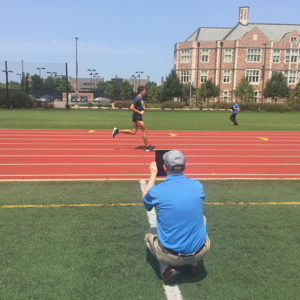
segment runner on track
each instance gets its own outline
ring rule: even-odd
[[[138,95],[134,98],[133,102],[130,107],[130,110],[133,111],[132,118],[132,129],[124,129],[122,130],[115,127],[113,130],[112,135],[113,139],[117,134],[121,133],[126,134],[135,135],[138,129],[142,129],[143,138],[145,146],[145,151],[151,151],[155,149],[155,146],[152,146],[149,144],[147,130],[143,120],[142,117],[144,113],[144,112],[148,110],[143,106],[143,97],[146,93],[146,90],[144,86],[139,86],[138,89]]]

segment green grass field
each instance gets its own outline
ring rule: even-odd
[[[237,131],[300,131],[300,112],[273,113],[263,112],[239,112],[237,119],[240,126],[234,127],[229,119],[230,111],[150,111],[145,114],[144,119],[146,125],[149,130],[185,130],[208,131],[228,131],[232,130]],[[93,130],[107,129],[111,130],[115,126],[122,128],[126,128],[131,127],[131,112],[122,110],[115,111],[97,110],[72,110],[68,111],[64,110],[0,110],[0,128],[31,129],[95,129]]]
[[[157,262],[147,250],[143,241],[144,235],[149,226],[144,206],[109,206],[105,207],[49,208],[0,208],[0,238],[1,242],[0,267],[0,299],[164,299],[164,290],[159,275]],[[263,204],[258,206],[244,205],[205,205],[205,211],[212,248],[199,268],[199,276],[192,278],[183,273],[179,285],[183,299],[215,299],[296,299],[299,292],[299,230],[300,207],[295,205],[267,205],[268,202],[294,202],[299,200],[300,188],[300,181],[203,181],[208,203],[237,201],[250,202],[257,201]],[[123,182],[22,182],[1,183],[0,205],[33,204],[109,203],[140,203],[141,190],[138,182]]]
[[[141,192],[139,182],[135,181],[78,182],[0,182],[0,299],[6,300],[25,299],[165,299],[164,290],[159,274],[157,260],[147,251],[143,240],[149,225],[145,210],[140,202]],[[219,181],[209,180],[202,182],[207,196],[204,208],[211,242],[211,249],[199,268],[199,275],[192,279],[183,272],[179,284],[183,299],[298,299],[300,275],[300,248],[299,231],[300,205],[287,203],[299,202],[300,180],[281,181],[277,180],[260,181],[242,180],[229,180]],[[160,111],[151,111],[146,114],[144,120],[149,130],[179,130],[300,131],[300,113],[266,113],[240,112],[238,116],[239,128],[233,127],[228,119],[230,112]],[[131,126],[131,112],[125,111],[0,110],[0,129],[12,128],[23,129],[111,129],[115,126],[126,128]],[[107,204],[101,207],[46,207],[54,204]],[[43,205],[43,208],[3,208],[1,205]],[[238,201],[249,203],[256,201],[261,205],[239,205]],[[288,202],[280,205],[267,205],[271,202]],[[131,206],[109,205],[130,202]],[[220,201],[225,205],[214,205]],[[227,205],[234,201],[237,205]]]

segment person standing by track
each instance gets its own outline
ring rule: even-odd
[[[118,129],[116,126],[113,130],[112,135],[113,139],[117,134],[121,133],[124,134],[135,135],[138,129],[142,130],[143,139],[145,146],[145,151],[152,151],[156,148],[155,147],[150,145],[148,139],[148,135],[146,127],[142,118],[144,114],[148,109],[144,108],[143,102],[143,98],[146,94],[146,90],[144,86],[139,86],[138,89],[138,95],[134,98],[133,102],[130,107],[130,110],[133,111],[132,118],[132,129]]]
[[[236,101],[234,101],[234,105],[232,107],[232,115],[231,113],[230,119],[233,123],[234,126],[237,126],[238,124],[236,120],[237,113],[240,109],[239,106]]]

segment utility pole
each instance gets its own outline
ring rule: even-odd
[[[76,103],[77,105],[78,97],[78,58],[77,47],[78,37],[75,37],[76,45]]]
[[[9,102],[9,90],[8,86],[9,88],[8,83],[8,73],[13,73],[13,71],[8,70],[7,63],[7,61],[5,61],[5,70],[3,70],[1,71],[6,73],[6,96],[7,104],[8,108],[11,108],[11,106]]]

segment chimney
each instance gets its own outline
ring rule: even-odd
[[[162,75],[161,80],[161,85],[163,88],[164,84],[164,77]]]
[[[249,13],[249,7],[247,6],[242,6],[244,7],[239,7],[239,23],[242,25],[246,25],[244,26],[248,25]]]

